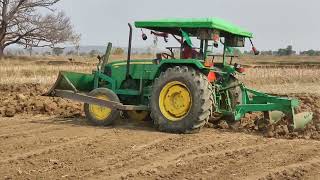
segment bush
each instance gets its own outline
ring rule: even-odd
[[[114,55],[123,55],[124,53],[124,49],[120,48],[115,48],[113,52]]]
[[[95,56],[99,55],[99,51],[95,50],[91,50],[89,53],[89,56],[92,57],[97,57]]]

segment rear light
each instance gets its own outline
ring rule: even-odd
[[[252,50],[254,54],[255,55],[259,55],[260,53],[253,45]]]
[[[240,73],[244,73],[245,72],[245,68],[244,68],[239,64],[235,63],[234,66],[235,70]]]
[[[207,61],[209,60],[205,61],[204,66],[207,67],[213,67],[214,65],[215,64],[211,61]]]
[[[213,72],[209,72],[208,76],[208,80],[209,82],[213,82],[216,81],[216,74]]]

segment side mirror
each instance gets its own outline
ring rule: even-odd
[[[252,50],[254,54],[255,55],[259,55],[260,53],[261,52],[257,50],[254,45],[251,39],[249,37],[250,42],[252,46]]]
[[[142,34],[142,38],[144,41],[148,39],[147,35],[144,33]]]
[[[253,45],[252,50],[254,54],[255,56],[256,54],[256,56],[260,54],[260,50],[259,52]]]
[[[142,29],[141,28],[142,38],[145,42],[148,38],[146,34],[144,33]]]

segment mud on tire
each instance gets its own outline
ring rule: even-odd
[[[194,133],[199,131],[205,124],[208,120],[212,112],[212,88],[206,76],[200,72],[195,70],[191,67],[183,66],[181,67],[177,66],[173,68],[168,68],[166,71],[161,73],[159,77],[155,80],[154,84],[151,98],[150,102],[151,112],[151,117],[153,121],[156,128],[161,131],[175,133]],[[160,94],[162,90],[165,86],[172,82],[179,82],[185,85],[188,89],[190,94],[191,100],[191,105],[187,114],[183,117],[177,121],[172,121],[165,117],[160,108]]]

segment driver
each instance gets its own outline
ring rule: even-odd
[[[182,46],[182,59],[190,59],[200,57],[200,53],[196,51],[196,50],[192,48],[192,43],[190,39],[185,40],[182,44],[182,40],[181,40],[175,36],[176,35],[171,34]],[[168,43],[167,37],[168,39],[168,33],[163,33],[159,32],[151,31],[151,34],[154,34],[156,36],[163,37],[166,43],[167,41]],[[171,57],[171,55],[166,54],[168,53],[164,53],[162,54],[168,57]]]
[[[189,59],[198,57],[200,55],[199,52],[197,52],[194,48],[193,50],[191,42],[185,41],[184,41],[182,45],[183,50],[182,51],[182,58],[185,59]]]
[[[188,59],[200,57],[200,53],[196,51],[196,50],[192,48],[192,43],[190,39],[183,41],[183,44],[182,41],[182,40],[178,38],[174,35],[172,34],[173,37],[181,44],[182,44],[182,55],[182,59]]]

